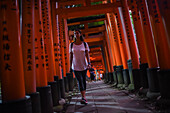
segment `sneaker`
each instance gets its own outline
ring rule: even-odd
[[[87,105],[88,103],[86,99],[84,98],[82,98],[81,103],[82,104],[83,104]]]

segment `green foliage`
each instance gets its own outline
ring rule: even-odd
[[[102,4],[102,1],[97,1],[99,2],[92,2],[91,5],[95,5]]]
[[[104,23],[104,21],[100,21],[98,22],[88,23],[88,27],[96,26],[101,25],[105,24]]]

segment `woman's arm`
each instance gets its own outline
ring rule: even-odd
[[[90,58],[88,50],[85,50],[85,55],[87,59],[88,63],[88,68],[91,68]]]

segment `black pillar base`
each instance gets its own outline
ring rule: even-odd
[[[147,93],[147,97],[153,99],[158,97],[159,96],[160,96],[159,82],[158,77],[158,72],[156,72],[160,69],[158,68],[148,68],[147,71],[148,78],[149,90]]]
[[[62,79],[59,80],[61,95],[62,96],[60,97],[65,99],[65,91],[64,80]]]
[[[17,100],[5,102],[2,103],[0,100],[0,113],[32,113],[32,106],[30,96],[26,96],[25,98]]]
[[[103,73],[103,75],[102,79],[105,80],[105,73]]]
[[[54,76],[54,81],[59,81],[59,77],[58,76]]]
[[[107,74],[107,83],[110,83],[111,80],[109,72]]]
[[[59,78],[58,76],[54,76],[54,79],[57,83],[57,93],[59,94],[57,94],[59,101],[61,98],[61,91],[60,87]]]
[[[112,85],[113,87],[117,86],[118,82],[117,76],[117,72],[115,70],[113,73],[114,84]]]
[[[130,70],[126,69],[121,70],[123,71],[123,76],[125,87],[129,87],[128,86],[130,83],[129,71]]]
[[[148,80],[147,73],[148,63],[144,63],[146,64],[140,64],[141,78],[141,86],[145,89],[149,88],[148,84]]]
[[[71,73],[66,73],[66,75],[68,79],[68,81],[69,91],[73,91],[74,85],[73,74]]]
[[[48,84],[48,86],[42,87],[37,87],[37,92],[41,93],[40,94],[41,109],[41,113],[53,113],[53,104],[52,99],[51,88]]]
[[[117,66],[116,71],[117,75],[118,83],[117,87],[123,87],[124,83],[123,78],[123,71],[122,73],[123,66],[121,65],[122,66]]]
[[[110,82],[108,83],[113,84],[114,83],[113,72],[109,72],[110,80]]]
[[[166,99],[170,100],[170,85],[169,87],[170,81],[170,69],[168,70],[158,70],[158,75],[160,87],[160,91],[161,97],[162,99]]]
[[[132,65],[132,61],[131,60],[127,60],[128,66],[129,71],[130,83],[128,86],[128,90],[132,91],[133,89],[134,91],[134,85],[133,78],[132,69],[133,69]]]
[[[58,89],[59,87],[56,81],[53,82],[49,82],[47,83],[51,86],[51,90],[52,96],[53,106],[59,105],[59,102],[60,98],[58,94],[60,93],[58,91],[60,90]]]
[[[64,80],[65,92],[69,92],[68,80],[67,76],[63,78],[65,79]]]
[[[109,81],[108,73],[105,73],[105,81],[103,82],[108,83]]]
[[[30,96],[32,105],[32,113],[41,113],[41,107],[40,96],[39,92],[34,92],[36,93],[28,94]]]
[[[104,83],[108,82],[107,81],[107,76],[105,72],[104,74]]]
[[[140,69],[132,69],[132,72],[134,84],[134,89],[135,91],[140,89],[141,87],[141,83],[140,85],[141,81],[140,83],[141,79],[140,81],[141,76]]]

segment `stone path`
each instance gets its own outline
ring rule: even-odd
[[[86,96],[88,103],[88,105],[84,105],[80,104],[81,97],[80,93],[75,96],[73,96],[68,107],[67,108],[66,113],[154,113],[146,107],[146,105],[145,101],[142,101],[133,94],[127,94],[129,93],[125,90],[120,90],[112,88],[111,86],[103,83],[103,81],[98,81],[96,82],[87,83],[87,89]]]

